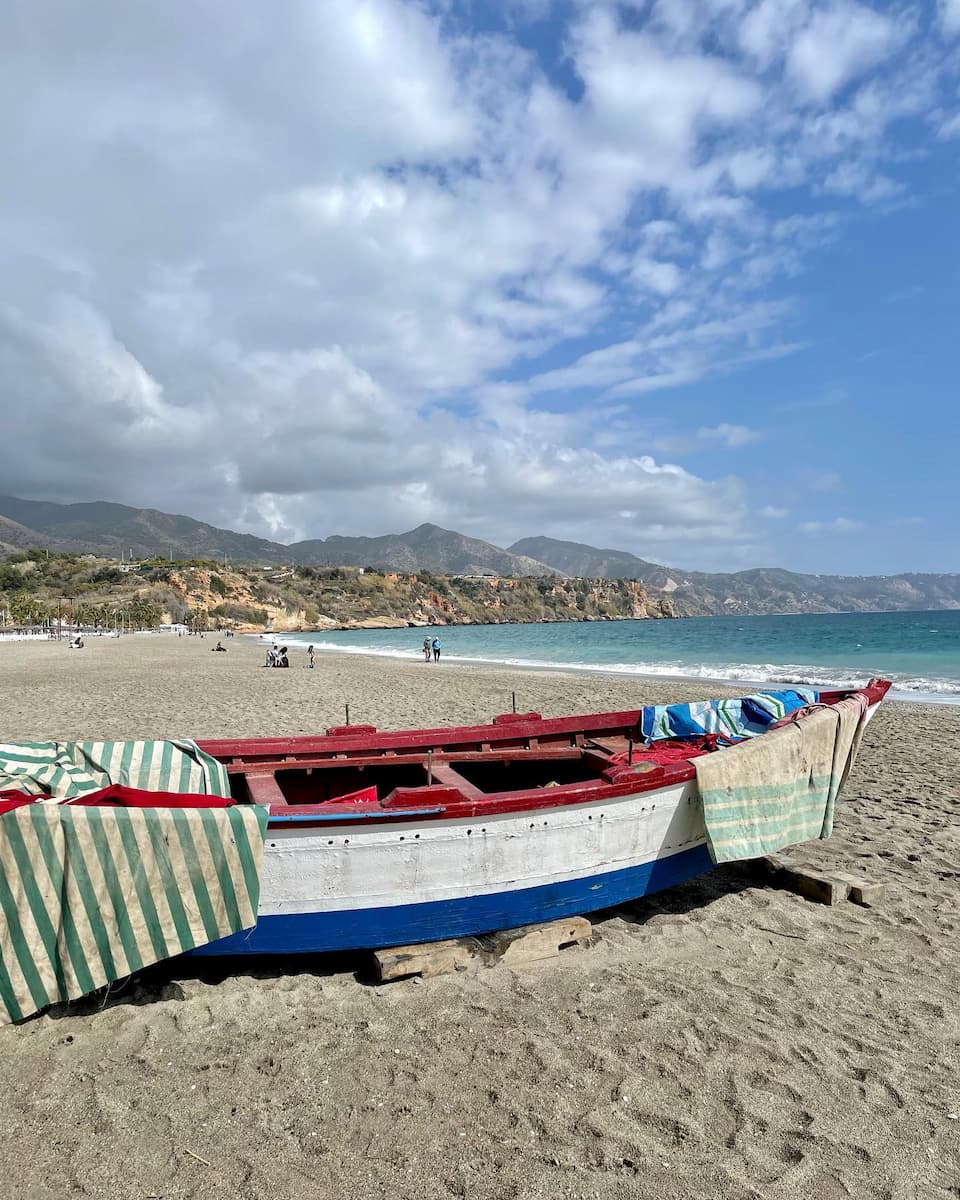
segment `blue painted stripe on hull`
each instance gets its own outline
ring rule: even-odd
[[[254,929],[233,935],[192,951],[193,955],[289,954],[377,948],[439,940],[483,933],[598,910],[660,891],[708,871],[714,866],[705,845],[645,864],[589,877],[494,894],[398,906],[341,911],[263,916]]]

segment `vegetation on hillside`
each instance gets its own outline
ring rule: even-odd
[[[445,576],[423,571],[413,575],[354,568],[225,566],[208,560],[173,561],[156,559],[132,565],[86,555],[30,550],[9,555],[0,566],[0,620],[7,625],[47,625],[59,617],[89,628],[148,628],[164,622],[182,622],[197,628],[228,627],[244,630],[346,627],[585,620],[673,616],[668,600],[652,600],[640,583],[630,580]]]

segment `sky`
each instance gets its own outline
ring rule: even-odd
[[[0,0],[0,426],[6,448],[0,492],[62,502],[104,499],[174,512],[278,540],[401,532],[427,521],[502,545],[536,534],[614,548],[687,569],[734,570],[763,565],[843,575],[960,570],[957,346],[960,281],[960,0],[872,5],[854,0],[504,0],[480,2],[169,0]]]

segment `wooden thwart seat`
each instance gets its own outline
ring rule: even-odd
[[[466,797],[477,799],[484,798],[485,793],[469,781],[447,762],[435,762],[432,766],[432,776],[435,783],[458,790]]]

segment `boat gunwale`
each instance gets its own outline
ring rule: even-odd
[[[302,756],[323,749],[323,761],[339,767],[351,767],[350,751],[408,749],[408,754],[382,755],[386,764],[410,762],[417,747],[442,753],[458,744],[479,744],[492,759],[498,756],[496,744],[581,733],[586,740],[605,731],[623,734],[626,729],[638,730],[642,709],[547,719],[506,714],[485,725],[370,733],[368,726],[354,735],[310,735],[288,738],[198,739],[200,749],[216,758],[241,760],[224,763],[232,773],[255,777],[275,777],[279,771],[302,769],[296,751]],[[616,778],[577,781],[548,788],[522,789],[469,796],[453,786],[438,784],[399,788],[368,813],[321,812],[326,802],[311,804],[270,803],[270,826],[295,825],[306,830],[313,824],[333,833],[339,816],[347,828],[395,822],[405,816],[419,822],[475,818],[526,811],[530,813],[586,803],[599,803],[683,785],[696,779],[696,769],[690,759],[668,764],[649,764],[642,772],[623,764]],[[820,691],[819,704],[831,705],[862,693],[869,709],[877,706],[891,686],[887,680],[873,679],[861,688]],[[536,756],[541,750],[504,746],[504,754],[515,748],[519,757]],[[257,757],[249,759],[250,747]]]
[[[602,735],[603,730],[639,729],[642,708],[615,712],[556,718],[531,717],[524,720],[499,723],[492,722],[473,726],[450,726],[412,730],[365,732],[347,735],[342,733],[275,738],[197,739],[200,749],[218,759],[241,757],[249,763],[251,754],[267,758],[294,753],[306,753],[315,748],[330,756],[366,748],[385,751],[420,746],[439,750],[462,744],[508,742],[543,736],[561,736],[565,734]]]
[[[370,726],[358,726],[355,734],[342,734],[342,726],[334,733],[262,738],[197,738],[199,749],[217,759],[241,757],[248,761],[251,754],[267,756],[305,752],[315,747],[329,754],[347,753],[358,748],[358,742],[373,748],[387,750],[418,745],[439,747],[461,742],[503,742],[542,735],[561,735],[567,733],[599,734],[602,729],[639,728],[643,708],[544,719],[536,714],[500,714],[490,722],[471,726],[444,726],[421,729],[369,732]],[[834,704],[844,699],[863,692],[871,707],[879,702],[892,685],[887,680],[873,679],[861,688],[821,690],[819,704]]]

